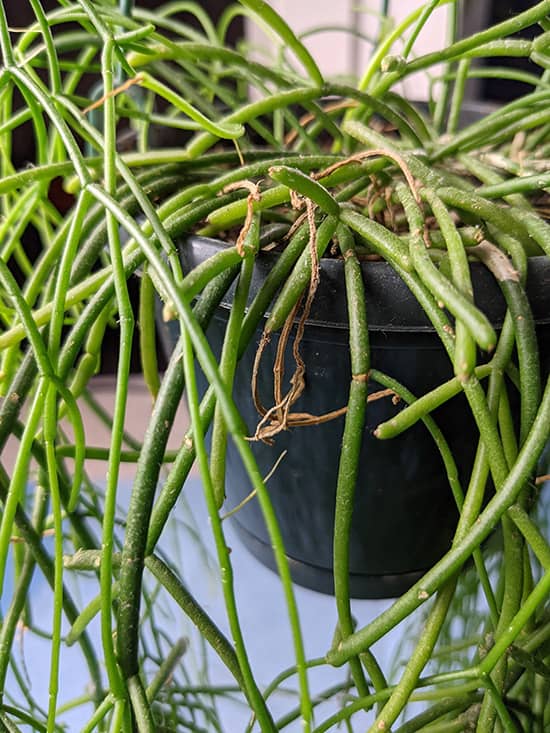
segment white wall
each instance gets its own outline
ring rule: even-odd
[[[270,0],[270,5],[277,10],[297,34],[318,26],[333,25],[353,28],[370,37],[376,37],[380,21],[378,15],[382,4],[379,0]],[[344,32],[324,32],[305,38],[304,42],[317,61],[323,73],[329,78],[345,75],[361,76],[369,58],[371,46],[363,40]],[[416,54],[426,53],[443,47],[445,42],[449,4],[436,10],[415,44]],[[404,91],[406,95],[416,99],[423,99],[427,97],[429,83],[424,74],[409,77],[406,81]],[[424,4],[426,0],[393,0],[390,4],[390,13],[397,22],[401,21],[412,11]],[[260,49],[265,48],[266,38],[256,25],[248,24],[247,39]],[[399,45],[394,52],[399,54]]]

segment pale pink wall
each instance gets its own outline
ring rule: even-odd
[[[379,0],[269,0],[271,4],[297,33],[322,25],[334,25],[352,27],[371,37],[377,35],[380,21],[377,15],[381,7]],[[368,61],[371,47],[368,43],[341,32],[330,32],[308,37],[304,42],[319,64],[324,74],[329,77],[353,74],[360,76]],[[427,28],[422,31],[415,46],[417,54],[430,52],[444,46],[446,33],[449,5],[444,5],[435,11]],[[417,8],[424,4],[424,0],[394,0],[390,4],[390,12],[398,23]],[[428,90],[428,81],[424,74],[406,80],[405,93],[417,99],[425,98]],[[267,51],[266,39],[258,29],[249,23],[247,30],[247,39],[260,49]],[[399,53],[399,45],[395,45],[393,53]]]

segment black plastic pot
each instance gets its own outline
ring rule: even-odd
[[[372,435],[373,428],[403,408],[386,398],[369,404],[363,439],[350,544],[350,585],[353,598],[382,598],[400,595],[449,549],[457,520],[457,512],[440,456],[426,428],[421,423],[391,441],[377,441]],[[321,425],[295,428],[276,435],[273,446],[251,443],[262,474],[267,475],[282,452],[287,454],[267,485],[281,528],[295,582],[325,593],[333,592],[332,563],[332,540],[337,469],[344,422],[342,418]],[[384,262],[363,263],[373,367],[398,380],[419,396],[452,376],[452,368],[438,338],[419,305],[396,273]],[[347,404],[350,374],[346,301],[342,261],[322,260],[320,283],[300,349],[307,367],[306,389],[294,409],[319,415]],[[469,475],[478,434],[464,397],[458,396],[433,413],[452,450],[464,480]],[[536,320],[544,373],[550,370],[550,260],[544,256],[529,260],[528,292]],[[267,531],[257,501],[248,502],[233,518],[244,544],[267,566],[274,568],[274,560]],[[497,284],[483,265],[471,265],[476,302],[497,328],[502,324],[506,307]],[[238,366],[233,395],[252,435],[259,419],[251,398],[250,380],[256,347],[261,334],[260,328]],[[249,494],[252,488],[235,449],[228,447],[227,508],[233,508]],[[225,246],[222,242],[194,236],[181,244],[181,259],[187,272]],[[207,333],[215,354],[219,354],[231,302],[231,290],[214,317]],[[277,345],[275,337],[264,353],[258,387],[267,404],[272,391],[272,365]],[[260,254],[253,277],[252,294],[257,291],[273,264],[276,254]],[[168,349],[173,349],[178,328],[163,333]],[[286,373],[292,375],[293,363],[289,355]],[[373,382],[369,387],[373,392],[380,387]]]

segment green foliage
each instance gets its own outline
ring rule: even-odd
[[[0,463],[0,583],[3,615],[0,632],[0,728],[60,731],[61,648],[78,643],[89,694],[69,704],[88,716],[84,731],[224,730],[215,701],[228,696],[251,709],[250,730],[277,731],[299,718],[305,732],[335,730],[361,710],[371,713],[371,731],[545,731],[549,724],[550,549],[535,512],[534,476],[550,434],[550,383],[541,371],[535,323],[525,288],[528,259],[550,257],[549,186],[550,132],[548,53],[549,0],[463,40],[452,37],[442,52],[414,56],[414,40],[440,2],[428,2],[396,26],[385,21],[364,76],[353,87],[326,80],[308,50],[286,22],[263,0],[243,0],[214,24],[196,2],[170,4],[154,12],[95,0],[64,1],[48,14],[33,0],[34,24],[13,34],[0,6],[0,391],[0,447],[14,440],[19,446],[11,476]],[[304,296],[303,326],[315,294],[320,258],[332,250],[345,260],[352,370],[336,498],[334,573],[338,629],[324,659],[307,659],[282,533],[230,389],[237,362],[267,312],[266,337],[291,323]],[[452,548],[412,588],[364,628],[355,628],[349,599],[348,542],[361,436],[364,430],[369,377],[408,404],[395,420],[378,426],[375,436],[387,440],[422,419],[440,451],[460,516]],[[225,451],[231,439],[247,469],[269,532],[291,628],[295,665],[262,690],[243,637],[223,519]],[[368,319],[359,260],[383,258],[403,279],[431,319],[457,377],[427,394],[415,396],[392,377],[370,369]],[[175,563],[166,562],[160,543],[195,458],[201,473],[231,637],[227,638],[197,601]],[[466,80],[498,73],[483,60],[507,55],[531,59],[531,72],[502,72],[531,86],[526,94],[458,131]],[[114,326],[118,333],[116,393],[112,415],[95,408],[111,429],[108,449],[87,444],[80,412],[100,363],[105,336]],[[478,427],[476,461],[466,485],[459,482],[457,464],[431,412],[460,392],[464,393]],[[176,608],[198,630],[191,643],[210,646],[235,680],[223,689],[207,679],[192,680],[185,641],[164,638],[161,608]],[[35,700],[13,652],[19,625],[47,639],[50,665],[49,700]],[[228,24],[240,13],[263,24],[281,44],[275,62],[263,62],[224,41]],[[133,342],[138,342],[145,379],[154,399],[146,434],[138,441],[126,432]],[[468,263],[480,260],[499,282],[508,310],[503,326],[496,330],[473,301]],[[316,723],[308,673],[313,666],[346,666],[347,680],[320,697],[342,700],[338,712]],[[414,621],[414,642],[394,681],[370,649],[406,619]],[[191,272],[183,272],[175,241],[191,232],[228,238],[227,247]],[[181,338],[164,375],[152,355],[155,292],[164,302],[164,316],[177,322]],[[209,319],[235,279],[237,292],[219,365],[204,335]],[[394,91],[395,84],[419,70],[431,74],[433,97],[421,111]],[[46,634],[33,620],[32,573],[42,576],[51,589],[54,614]],[[278,245],[281,256],[252,302],[247,301],[254,260],[266,245]],[[295,674],[300,706],[274,722],[269,696]],[[299,396],[298,378],[261,438],[301,422],[289,409]],[[192,425],[177,451],[166,450],[184,389]],[[120,469],[123,462],[136,463],[128,512],[118,510]],[[87,477],[85,458],[103,459],[107,478],[104,492]],[[138,340],[128,283],[141,276]],[[94,588],[93,599],[85,604],[73,583],[84,571]],[[28,166],[14,160],[15,141],[25,138],[29,144]],[[198,361],[211,387],[200,401],[195,374]],[[16,702],[5,685],[9,673],[21,690]],[[209,453],[204,435],[213,420],[215,437]],[[423,712],[410,718],[410,702],[424,702]],[[532,41],[514,35],[524,27],[534,30]],[[519,402],[519,423],[515,425],[510,402]],[[100,643],[89,633],[97,616]],[[5,580],[12,565],[13,589]],[[164,134],[177,145],[162,146]]]

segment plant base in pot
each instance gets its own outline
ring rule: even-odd
[[[381,598],[399,596],[423,575],[450,547],[458,515],[441,456],[427,428],[420,422],[393,440],[379,441],[371,434],[376,427],[402,409],[403,404],[387,395],[368,404],[350,538],[350,596],[360,598]],[[252,444],[261,473],[268,476],[281,454],[285,454],[267,484],[278,519],[293,578],[298,584],[326,593],[333,593],[332,562],[335,494],[343,424],[343,416],[329,421],[286,429],[273,436],[272,446],[258,440]],[[418,397],[453,377],[452,367],[439,339],[422,310],[398,275],[385,262],[364,262],[363,267],[373,369],[391,376]],[[319,286],[299,349],[306,366],[305,388],[294,409],[313,415],[325,415],[347,404],[350,379],[349,335],[342,261],[328,258],[321,261]],[[452,449],[463,482],[469,475],[479,435],[464,396],[460,394],[437,409],[432,415]],[[544,372],[550,369],[550,265],[546,257],[530,258],[528,289],[537,326]],[[253,500],[242,506],[232,519],[244,543],[261,562],[274,569],[274,557],[259,505]],[[251,394],[251,377],[258,343],[262,333],[260,328],[237,366],[233,396],[252,437],[260,420]],[[472,275],[477,304],[497,328],[501,325],[506,308],[497,283],[482,265],[472,265]],[[243,502],[253,489],[236,451],[229,443],[227,461],[226,504],[229,510]],[[182,244],[181,255],[185,271],[189,271],[227,244],[194,236]],[[272,365],[276,359],[277,340],[274,336],[263,352],[257,390],[266,403],[273,392]],[[231,290],[211,321],[208,334],[215,355],[220,353],[232,296]],[[277,254],[262,253],[257,259],[251,289],[251,297],[261,285]],[[162,335],[167,348],[173,350],[177,336],[176,324],[168,324]],[[289,345],[285,354],[285,375],[291,376],[295,365]],[[382,388],[371,380],[370,393]]]

